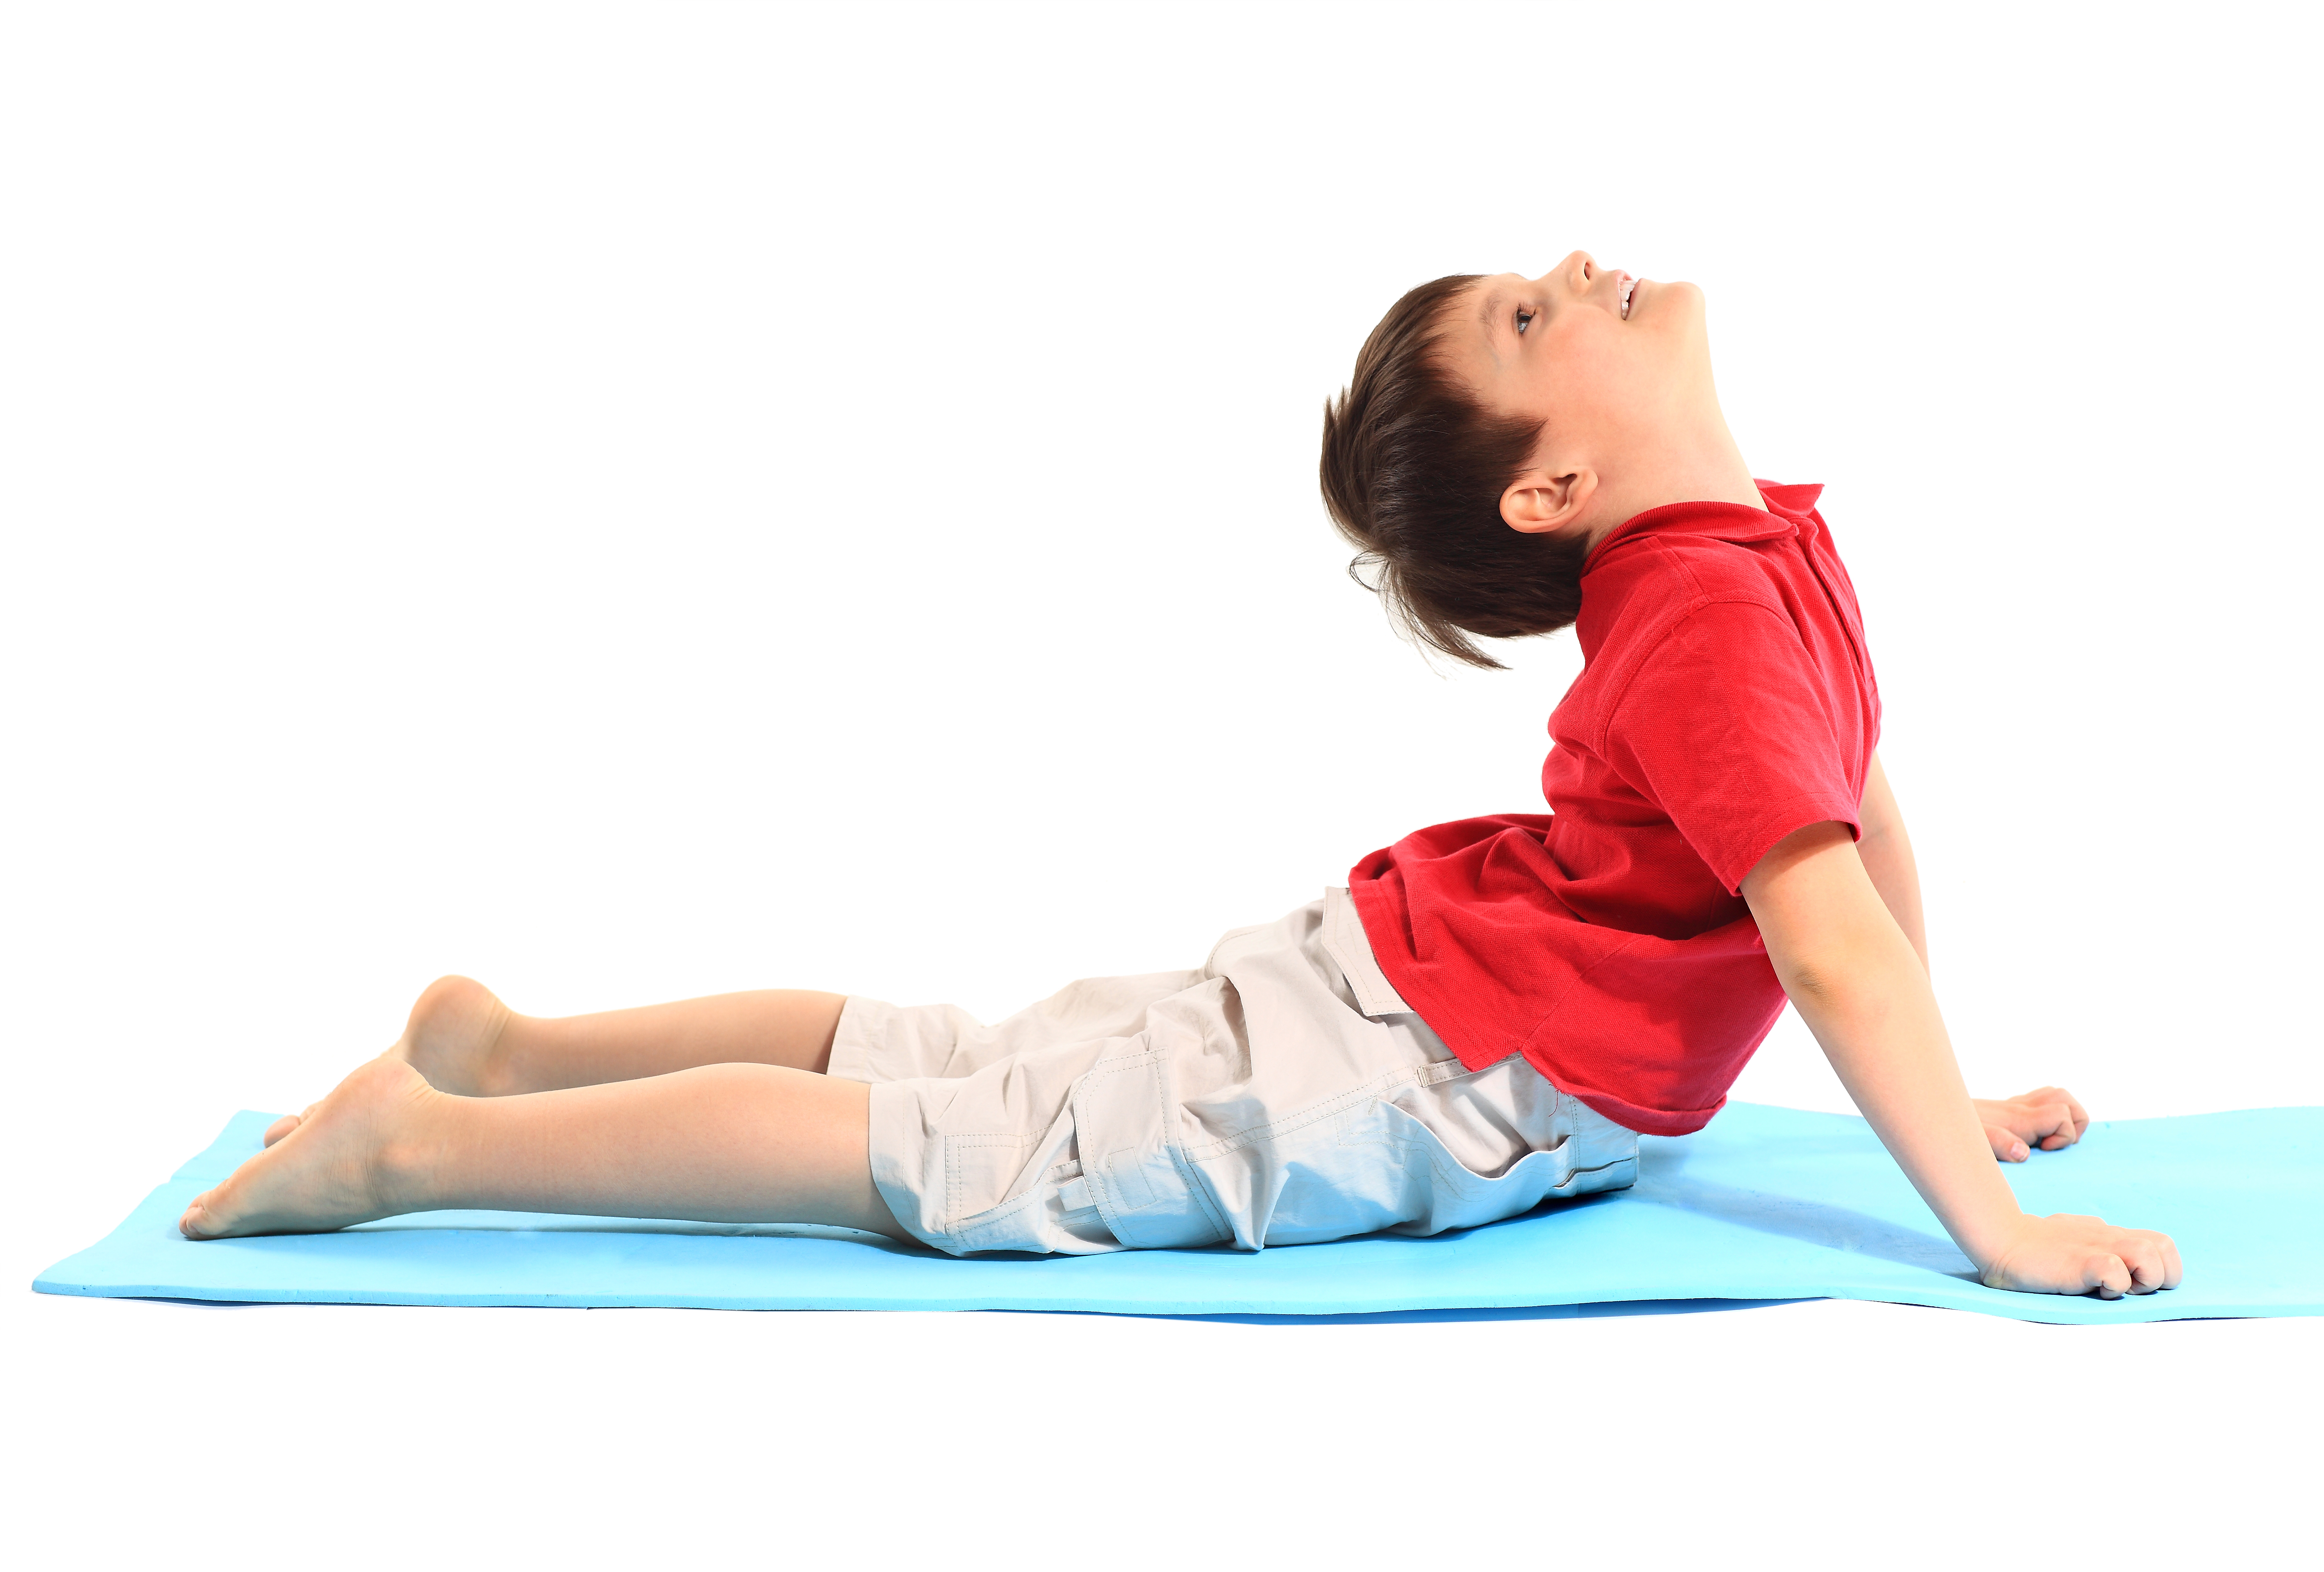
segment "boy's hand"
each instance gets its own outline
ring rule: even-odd
[[[1831,820],[1796,830],[1778,843],[1744,876],[1742,890],[1779,980],[1856,1104],[1911,1182],[1988,1286],[2016,1290],[2116,1296],[2176,1285],[2181,1276],[2176,1245],[2158,1233],[2112,1227],[2092,1216],[2028,1217],[1993,1160],[1997,1152],[2021,1159],[2035,1142],[2053,1151],[2080,1138],[2089,1116],[2069,1094],[2049,1087],[2005,1103],[1971,1105],[1929,985],[1929,973],[1868,876],[1847,824]]]
[[[2043,1217],[2024,1216],[2003,1250],[1985,1271],[1980,1280],[1987,1287],[2020,1291],[2078,1295],[2094,1291],[2107,1299],[2177,1287],[2181,1278],[2181,1258],[2172,1239],[2157,1232],[2111,1226],[2094,1216],[2058,1214]]]
[[[2089,1124],[2089,1116],[2076,1099],[2062,1088],[2045,1087],[2006,1100],[1972,1099],[1995,1156],[2002,1161],[2026,1161],[2031,1142],[2046,1151],[2055,1151],[2078,1142]]]

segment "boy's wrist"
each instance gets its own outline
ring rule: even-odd
[[[1991,1216],[1982,1216],[1954,1233],[1955,1241],[1983,1279],[2006,1254],[2034,1218],[2014,1204],[2006,1209],[1997,1208]]]

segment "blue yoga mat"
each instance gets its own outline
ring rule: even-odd
[[[1640,1181],[1629,1191],[1546,1205],[1517,1219],[1427,1239],[1386,1235],[1263,1251],[1137,1251],[1086,1257],[986,1256],[959,1259],[845,1230],[781,1225],[736,1225],[492,1212],[434,1212],[385,1219],[333,1234],[189,1243],[174,1229],[185,1204],[257,1149],[272,1114],[244,1112],[104,1240],[51,1267],[32,1286],[50,1293],[231,1301],[755,1308],[1005,1309],[1170,1315],[1318,1316],[1670,1300],[1846,1298],[1968,1309],[2036,1321],[2080,1323],[2324,1313],[2324,1108],[2275,1109],[2092,1124],[2080,1145],[2003,1169],[2029,1212],[2081,1212],[2172,1234],[2187,1268],[2179,1290],[2113,1301],[1986,1290],[1861,1119],[1738,1103],[1695,1136],[1642,1139]]]

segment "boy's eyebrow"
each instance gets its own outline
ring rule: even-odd
[[[1502,295],[1500,291],[1493,291],[1487,293],[1478,319],[1489,338],[1494,334],[1496,322],[1500,315]]]

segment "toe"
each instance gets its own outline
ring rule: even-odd
[[[235,1171],[197,1197],[189,1204],[180,1222],[180,1231],[189,1239],[207,1241],[220,1239],[247,1232],[251,1188],[245,1176],[252,1164],[272,1167],[262,1156],[254,1156]]]
[[[264,1135],[263,1146],[272,1147],[312,1117],[319,1105],[319,1101],[309,1105],[298,1114],[284,1115],[269,1127]]]
[[[179,1224],[180,1234],[189,1239],[198,1240],[213,1236],[214,1230],[205,1225],[210,1221],[208,1207],[210,1192],[205,1192],[189,1203]]]

